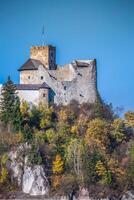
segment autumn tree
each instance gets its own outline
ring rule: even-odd
[[[40,112],[41,110],[41,114],[40,127],[42,129],[46,129],[52,127],[54,124],[54,117],[55,119],[53,107],[48,107],[45,105],[40,104],[39,107]]]
[[[100,177],[100,183],[105,185],[106,184],[111,184],[112,181],[111,176],[111,171],[108,169],[107,168],[105,164],[106,163],[104,163],[100,160],[96,163],[96,167],[95,165],[97,175]]]
[[[53,162],[52,168],[53,174],[61,174],[63,171],[64,164],[60,155],[58,154],[57,154],[54,161]]]
[[[110,127],[109,123],[104,120],[100,119],[94,119],[89,122],[87,131],[85,136],[85,140],[89,145],[96,146],[104,150],[106,150],[108,147],[110,141],[109,139],[110,131]]]
[[[114,138],[117,143],[121,142],[123,140],[127,137],[127,131],[123,120],[118,118],[114,120],[112,124],[112,128],[113,130],[111,132],[112,137]]]
[[[124,118],[125,116],[125,121],[126,125],[131,127],[134,128],[134,112],[130,111],[129,111],[125,113]]]
[[[54,161],[53,161],[52,165],[52,169],[53,175],[54,175],[52,179],[53,179],[53,187],[55,188],[59,186],[60,186],[61,173],[62,175],[64,168],[64,163],[60,155],[58,154],[57,154]]]

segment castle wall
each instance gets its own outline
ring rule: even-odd
[[[20,72],[20,84],[40,84],[44,82],[44,78],[43,73],[44,73],[44,69],[43,65],[40,65],[38,69],[39,70],[24,70]]]
[[[64,67],[58,66],[56,70],[51,70],[51,73],[50,71],[51,75],[53,75],[57,80],[62,81],[72,81],[75,77],[75,70],[71,64],[66,65],[62,66]]]
[[[37,90],[17,90],[17,92],[21,102],[24,101],[26,101],[30,104],[38,105],[40,101],[39,96],[39,91]]]
[[[37,84],[38,84],[38,70],[23,70],[25,71],[21,71],[20,74],[20,84],[34,84],[32,83]]]
[[[71,79],[69,75],[69,79],[67,82],[68,75],[66,76],[64,76],[65,73],[63,73],[63,78],[62,79],[57,76],[57,69],[54,73],[54,71],[44,69],[43,74],[45,81],[52,89],[55,93],[56,94],[54,100],[55,103],[58,104],[62,104],[66,105],[70,103],[71,100],[75,100],[79,102],[80,104],[83,103],[94,103],[97,97],[97,92],[96,73],[96,64],[94,60],[87,60],[89,61],[84,61],[82,62],[86,62],[87,66],[85,67],[79,67],[74,63],[68,65],[68,70],[71,70],[70,75],[72,72]],[[62,70],[64,71],[64,67]]]
[[[39,100],[40,102],[45,104],[48,105],[49,103],[49,89],[45,89],[43,88],[39,90]]]

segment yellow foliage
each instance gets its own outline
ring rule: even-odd
[[[0,179],[0,183],[2,183],[6,182],[8,176],[8,172],[6,168],[7,167],[2,167]]]
[[[78,130],[78,126],[76,125],[74,125],[72,126],[70,131],[72,132],[70,133],[77,134]]]
[[[60,110],[58,113],[58,115],[59,121],[63,121],[63,122],[67,121],[68,116],[66,111],[64,110]]]
[[[63,172],[63,168],[64,164],[60,155],[58,154],[57,153],[55,160],[53,161],[52,168],[53,174],[61,174]]]
[[[86,142],[91,145],[95,145],[104,150],[106,149],[106,147],[109,143],[109,136],[110,130],[108,129],[110,129],[109,125],[106,121],[99,119],[95,119],[89,122],[87,131],[85,137]]]
[[[123,180],[125,177],[126,172],[124,168],[119,166],[119,162],[118,161],[113,159],[112,157],[108,162],[107,165],[108,163],[108,167],[110,170],[115,176],[118,181],[123,181]]]
[[[55,131],[53,131],[55,130],[51,128],[45,131],[47,132],[45,133],[47,138],[48,142],[52,144],[53,143],[54,144],[57,138],[57,135]]]
[[[116,140],[117,142],[121,142],[124,138],[125,140],[126,135],[125,137],[125,125],[123,120],[118,118],[119,119],[115,119],[112,125],[113,131],[112,130],[112,135]]]
[[[99,176],[104,176],[106,171],[104,164],[103,165],[102,161],[98,161],[96,165],[96,171]]]
[[[125,116],[125,121],[126,125],[134,128],[134,112],[130,111],[129,111],[127,112],[126,112],[124,116]]]
[[[96,171],[99,177],[100,176],[101,177],[101,181],[99,181],[103,184],[111,183],[111,174],[109,170],[108,171],[102,161],[98,161],[96,165]]]
[[[1,164],[2,166],[5,165],[8,159],[8,157],[7,153],[4,153],[1,158]]]
[[[34,138],[37,143],[40,144],[44,143],[44,142],[46,138],[46,133],[44,132],[40,132],[42,131],[35,130],[34,133]]]
[[[26,101],[22,101],[20,108],[21,112],[23,115],[27,114],[29,110],[29,106],[27,102]]]
[[[14,139],[16,140],[16,143],[21,143],[22,142],[24,138],[23,139],[23,134],[20,132],[16,134],[15,135]]]
[[[51,124],[52,119],[53,109],[52,107],[47,107],[43,106],[45,107],[40,107],[41,110],[42,108],[42,115],[43,115],[40,122],[40,126],[41,128],[45,128],[46,126],[50,126]]]

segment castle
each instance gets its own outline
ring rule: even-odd
[[[32,104],[36,105],[40,102],[47,104],[51,103],[67,105],[73,100],[77,100],[80,104],[83,103],[94,103],[97,97],[97,88],[96,65],[96,60],[76,60],[70,63],[63,66],[56,65],[56,48],[50,45],[47,46],[32,46],[30,49],[30,57],[18,70],[20,73],[20,84],[16,84],[17,91],[21,101],[24,100]]]

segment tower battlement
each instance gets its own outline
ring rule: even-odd
[[[56,48],[53,46],[49,45],[47,46],[32,46],[30,49],[30,58],[33,59],[38,60],[47,68],[51,70],[52,68],[53,70],[56,69]]]

